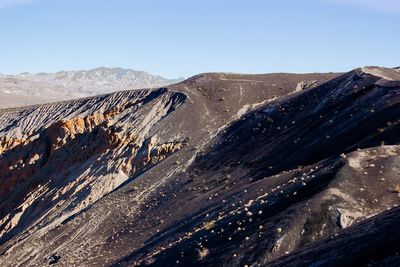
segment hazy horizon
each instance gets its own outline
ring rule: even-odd
[[[87,70],[103,66],[141,70],[167,78],[189,77],[203,72],[271,73],[284,72],[291,73],[344,72],[358,67],[374,65],[389,67],[400,66],[400,55],[397,48],[400,38],[396,33],[400,24],[400,5],[398,1],[388,0],[380,1],[368,0],[364,1],[322,0],[286,0],[275,3],[258,0],[240,0],[194,1],[173,0],[168,2],[157,0],[142,2],[125,1],[98,1],[0,0],[0,29],[5,37],[0,44],[0,73],[10,74]]]

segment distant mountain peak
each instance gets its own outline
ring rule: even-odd
[[[182,81],[184,79],[169,79],[143,71],[134,70],[117,67],[99,67],[88,70],[61,71],[49,73],[45,72],[34,74],[27,72],[22,73],[18,75],[0,75],[0,93],[6,93],[16,99],[23,98],[25,104],[35,104],[48,102],[68,100],[119,91],[149,88],[155,88],[162,87]],[[14,106],[10,102],[8,106]]]

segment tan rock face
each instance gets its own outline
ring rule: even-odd
[[[143,144],[143,147],[138,152],[137,156],[132,158],[131,162],[128,165],[132,167],[130,171],[132,175],[136,175],[145,170],[150,166],[156,164],[164,159],[170,155],[181,149],[185,146],[185,142],[170,142],[166,143],[158,144],[158,140],[156,136],[153,136]]]
[[[106,121],[104,114],[96,114],[92,116],[78,117],[63,121],[56,122],[44,130],[36,140],[30,137],[24,140],[3,137],[3,160],[0,164],[0,170],[5,170],[0,173],[0,192],[6,193],[13,190],[18,181],[22,181],[36,173],[39,169],[40,165],[36,164],[40,158],[38,154],[46,154],[42,158],[43,162],[51,160],[51,154],[69,142],[75,139],[80,135],[90,134],[94,129],[98,130],[94,133],[95,139],[102,139],[101,146],[96,148],[96,152],[100,152],[117,144],[120,140],[111,128],[100,127],[100,124]],[[83,160],[86,153],[77,153],[73,159],[79,160]],[[47,153],[43,153],[44,146],[48,149]],[[64,169],[63,164],[60,164],[59,169]],[[11,162],[11,167],[6,170]]]
[[[83,117],[76,117],[69,119],[65,120],[61,120],[54,123],[45,130],[47,135],[52,143],[52,149],[56,149],[67,142],[67,138],[68,140],[74,139],[76,135],[86,133],[92,131],[94,128],[103,123],[107,124],[108,120],[121,113],[125,108],[126,104],[125,106],[119,106],[108,110],[103,113],[96,113],[92,115],[88,115]],[[19,145],[24,145],[34,140],[34,136],[30,136],[24,139],[2,136],[4,137],[0,137],[0,155],[5,152]]]
[[[0,239],[12,231],[16,231],[24,225],[33,225],[41,220],[45,205],[52,213],[48,218],[49,228],[56,227],[62,218],[66,218],[88,207],[129,179],[134,177],[141,171],[150,168],[183,147],[184,143],[180,141],[168,142],[149,132],[163,117],[183,102],[185,98],[182,94],[168,93],[164,90],[139,92],[126,96],[122,94],[115,105],[101,108],[108,100],[98,102],[99,107],[90,112],[77,106],[78,111],[63,119],[55,120],[45,127],[27,131],[21,128],[19,132],[25,139],[3,136],[0,140],[0,199]],[[35,214],[27,221],[26,214]],[[30,121],[42,119],[33,116]],[[143,115],[139,119],[137,113]],[[33,127],[30,123],[27,127]]]
[[[96,115],[81,117],[73,118],[68,120],[56,122],[48,128],[47,128],[45,133],[51,142],[52,150],[56,150],[69,141],[75,139],[76,136],[86,133],[90,133],[94,129],[102,123],[106,121],[105,115],[101,114],[94,114]]]
[[[23,144],[29,140],[23,139],[14,138],[0,137],[0,155],[6,151],[15,147],[21,144]]]

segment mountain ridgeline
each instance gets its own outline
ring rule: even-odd
[[[54,73],[40,73],[36,74],[26,73],[22,73],[18,75],[0,75],[0,108],[10,108],[18,106],[22,106],[69,100],[119,91],[147,88],[155,88],[164,86],[182,81],[182,79],[177,79],[173,80],[150,74],[146,72],[120,68],[108,68],[102,67],[90,70],[72,71],[62,71]]]
[[[154,89],[124,91],[63,102],[0,110],[0,266],[325,266],[399,266],[400,235],[397,229],[400,217],[400,70],[368,66],[347,73],[249,75],[221,73],[200,74],[179,83]]]

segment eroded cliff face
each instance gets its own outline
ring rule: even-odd
[[[0,240],[7,240],[10,233],[18,233],[25,227],[24,232],[33,231],[28,225],[34,228],[39,224],[52,229],[64,220],[76,214],[142,171],[158,163],[184,146],[185,140],[163,140],[158,138],[156,127],[161,127],[161,120],[185,101],[185,95],[162,90],[133,93],[121,93],[122,97],[116,105],[99,111],[87,112],[84,107],[76,105],[67,119],[50,118],[47,127],[39,127],[29,132],[19,129],[23,139],[4,136],[1,143],[0,180],[1,210],[0,229]],[[106,98],[98,101],[97,105],[102,105],[102,101],[110,101]],[[36,119],[34,115],[30,119],[33,124]]]
[[[48,246],[40,240],[55,235],[59,241],[53,240],[53,244],[70,243],[66,239],[83,238],[96,249],[108,242],[109,234],[99,236],[90,234],[103,222],[116,217],[112,216],[113,210],[119,210],[123,205],[110,206],[110,210],[100,212],[86,230],[74,229],[75,234],[56,230],[76,221],[104,198],[114,197],[114,192],[124,188],[129,192],[125,214],[129,216],[140,216],[144,201],[154,194],[164,195],[163,186],[171,182],[175,173],[185,170],[193,161],[202,148],[231,121],[243,115],[243,110],[249,110],[270,100],[295,91],[298,84],[327,80],[334,75],[238,75],[219,75],[205,74],[172,87],[175,92],[166,89],[125,92],[61,103],[2,111],[0,115],[1,160],[0,165],[1,216],[0,221],[1,263],[7,265],[13,262],[18,265],[29,259],[42,259],[39,255]],[[45,261],[53,261],[54,251],[45,257]],[[22,246],[24,253],[12,254]],[[112,224],[101,229],[108,232]],[[109,259],[120,257],[118,252]]]
[[[201,74],[168,89],[149,91],[125,92],[68,102],[0,112],[0,135],[3,139],[0,166],[0,203],[1,213],[0,266],[43,266],[48,264],[90,266],[259,266],[278,264],[287,257],[292,265],[298,264],[291,255],[327,240],[345,243],[346,237],[343,232],[360,234],[359,225],[372,220],[382,221],[380,217],[383,212],[399,205],[399,147],[400,87],[397,70],[365,67],[340,76],[273,74],[269,75]],[[341,257],[344,265],[349,264],[355,255],[362,255],[367,263],[383,255],[373,254],[367,244]],[[378,225],[380,236],[389,235],[382,225]],[[390,239],[395,249],[400,249],[391,234]],[[390,217],[392,230],[398,217]],[[328,259],[333,263],[335,252]]]
[[[0,138],[0,154],[19,145],[29,142],[30,141],[25,139],[11,138],[4,137]]]

